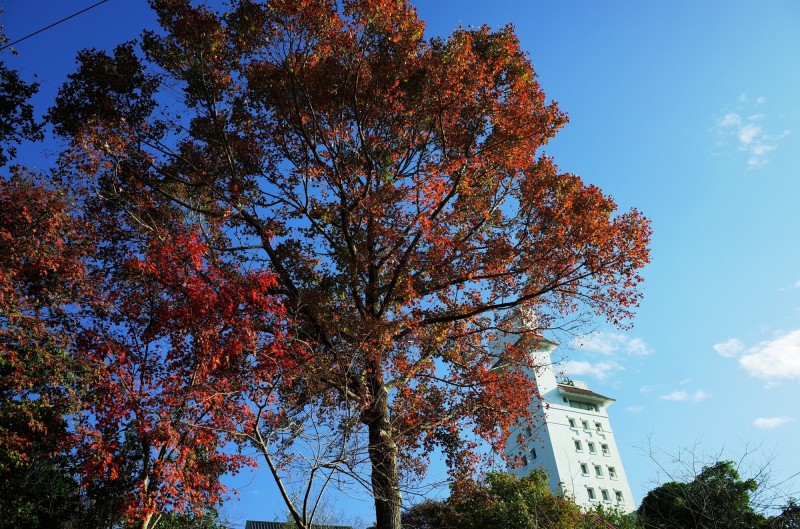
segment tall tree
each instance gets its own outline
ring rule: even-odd
[[[237,256],[254,268],[272,271],[298,336],[311,352],[291,389],[297,410],[307,402],[328,409],[353,450],[364,450],[379,529],[400,527],[401,473],[420,474],[430,450],[441,446],[454,472],[466,472],[475,462],[475,435],[500,450],[512,423],[535,399],[534,385],[515,369],[497,369],[498,363],[530,365],[527,348],[544,331],[568,316],[602,315],[614,324],[625,325],[638,301],[639,270],[648,260],[649,223],[637,210],[616,214],[614,200],[574,175],[560,173],[552,160],[538,151],[567,120],[553,102],[548,103],[512,28],[459,29],[445,39],[425,39],[423,24],[406,0],[233,1],[229,12],[221,13],[186,0],[151,0],[163,29],[143,35],[140,55],[130,43],[112,53],[84,51],[49,116],[70,143],[64,174],[102,180],[123,195],[144,190],[170,199],[188,215],[219,224],[231,243],[217,249]],[[523,339],[517,344],[492,345],[501,333],[516,333]],[[538,315],[523,324],[507,315],[513,308]]]

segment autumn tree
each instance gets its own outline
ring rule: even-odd
[[[510,427],[536,397],[533,384],[515,369],[495,369],[501,359],[504,365],[530,365],[525,337],[536,337],[569,317],[597,315],[624,326],[639,300],[640,269],[648,260],[649,223],[637,210],[617,214],[614,200],[574,175],[564,173],[540,150],[567,120],[554,102],[548,102],[512,28],[458,29],[446,38],[425,38],[425,26],[405,0],[234,1],[224,14],[186,0],[151,0],[162,29],[143,33],[140,48],[126,43],[112,53],[85,50],[49,115],[57,131],[70,142],[62,167],[65,180],[102,181],[121,196],[146,192],[169,199],[187,217],[218,225],[226,237],[213,251],[274,275],[296,337],[310,352],[283,398],[298,411],[307,403],[324,411],[367,467],[368,478],[353,470],[373,495],[378,529],[400,527],[401,477],[422,474],[428,453],[440,446],[456,475],[474,466],[476,439],[486,440],[500,452]],[[187,240],[165,228],[163,243],[177,248]],[[518,309],[538,316],[522,325],[508,314]],[[500,333],[519,334],[519,344],[496,345]],[[292,440],[271,445],[277,456]]]
[[[41,189],[19,172],[7,178],[0,178],[0,509],[3,513],[1,527],[43,526],[55,520],[66,522],[73,518],[80,499],[79,488],[71,476],[71,461],[66,456],[75,442],[65,417],[78,409],[76,394],[78,387],[75,366],[67,354],[64,333],[52,332],[63,324],[63,308],[75,300],[74,292],[84,281],[84,271],[79,259],[83,252],[76,228],[59,194]]]
[[[2,277],[0,343],[2,348],[0,420],[3,475],[40,477],[49,472],[65,481],[69,500],[83,512],[70,513],[86,524],[104,528],[97,516],[116,524],[122,518],[143,529],[156,525],[162,513],[191,512],[218,503],[225,491],[218,478],[250,461],[226,445],[232,432],[252,421],[243,388],[271,380],[287,367],[281,360],[286,340],[276,340],[283,327],[283,311],[272,292],[275,278],[267,270],[244,271],[236,262],[217,258],[209,248],[214,235],[213,225],[198,226],[172,215],[170,202],[154,200],[153,195],[128,195],[125,205],[101,186],[82,196],[49,190],[32,179],[19,175],[0,183],[0,273]],[[39,491],[40,500],[47,503],[59,500],[54,487]],[[73,476],[77,476],[83,492],[75,496]],[[6,497],[11,504],[22,506],[16,495]],[[161,230],[169,226],[169,244]]]

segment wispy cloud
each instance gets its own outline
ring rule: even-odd
[[[571,361],[562,362],[561,367],[566,374],[576,376],[587,375],[592,376],[598,379],[605,379],[614,371],[625,370],[621,365],[613,361],[608,361],[593,363],[586,361]]]
[[[698,390],[693,392],[681,391],[676,391],[659,397],[663,400],[683,402],[700,402],[708,399],[711,395],[704,391]]]
[[[639,413],[645,409],[644,406],[639,405],[635,405],[633,406],[629,406],[623,409],[627,412],[634,414]]]
[[[631,356],[646,356],[652,354],[651,348],[640,338],[631,338],[621,333],[605,332],[599,332],[575,338],[572,343],[575,348],[589,352],[599,353],[605,355],[612,355],[620,353],[624,353]]]
[[[755,98],[742,94],[739,98],[735,109],[722,115],[717,121],[715,127],[717,135],[717,146],[723,148],[732,142],[737,150],[747,154],[747,167],[752,168],[760,167],[768,163],[768,155],[777,149],[781,140],[789,134],[789,130],[777,132],[770,127],[769,114],[762,112],[755,112],[756,108],[762,107],[768,101],[762,95]]]
[[[740,340],[733,338],[724,342],[718,343],[713,346],[715,351],[722,356],[728,358],[736,356],[746,349],[744,345]]]
[[[781,416],[777,416],[779,417],[758,418],[753,421],[753,425],[757,428],[764,429],[775,429],[779,427],[783,426],[793,421],[794,419],[789,417]]]
[[[741,143],[745,146],[750,146],[758,137],[762,135],[763,131],[761,127],[756,125],[752,123],[748,123],[740,128],[738,131],[738,138]]]

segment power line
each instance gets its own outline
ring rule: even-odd
[[[0,52],[10,47],[27,39],[75,17],[100,5],[108,1],[109,0],[100,0],[100,1],[90,6],[57,21],[49,25],[22,37],[10,43],[3,46],[0,50]]]

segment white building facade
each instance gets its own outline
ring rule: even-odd
[[[564,378],[558,381],[552,366],[551,355],[557,344],[541,339],[531,352],[536,368],[533,376],[542,399],[541,403],[532,403],[533,423],[521,422],[508,440],[506,452],[507,461],[516,463],[511,465],[510,471],[523,477],[539,467],[549,474],[549,484],[552,491],[561,492],[573,498],[576,503],[588,509],[598,505],[618,508],[626,512],[634,511],[635,505],[609,419],[607,409],[615,400],[591,391],[585,383]]]

